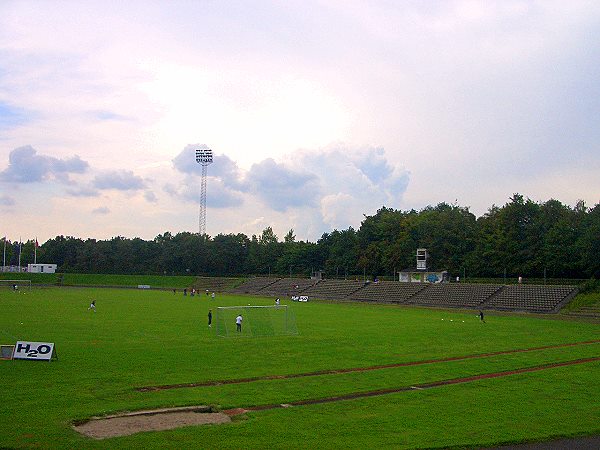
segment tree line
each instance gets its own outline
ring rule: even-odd
[[[535,202],[515,193],[503,207],[493,206],[478,219],[465,207],[444,203],[418,210],[402,211],[384,207],[371,216],[365,215],[359,229],[336,230],[323,234],[317,242],[298,241],[292,229],[280,240],[269,226],[260,235],[220,234],[213,237],[187,232],[160,234],[150,241],[134,238],[115,237],[109,240],[83,239],[70,236],[58,236],[37,247],[37,262],[58,264],[59,272],[129,274],[201,275],[212,276],[247,275],[309,276],[313,271],[322,270],[326,277],[390,276],[400,270],[415,267],[416,248],[427,248],[430,254],[429,266],[435,270],[447,269],[451,276],[490,277],[514,276],[561,278],[600,278],[600,203],[589,209],[582,200],[572,208],[554,199],[544,202]],[[20,249],[22,267],[33,262],[36,246],[35,240],[20,243],[5,241],[6,264],[17,265]]]

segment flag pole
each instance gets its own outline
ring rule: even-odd
[[[6,271],[5,270],[6,264],[6,235],[4,238],[4,246],[3,259],[3,263],[2,272]]]
[[[37,264],[37,250],[38,244],[37,237],[35,238],[34,255],[34,264]]]
[[[21,273],[21,262],[22,244],[22,240],[20,236],[19,249],[19,254],[18,263],[19,273]]]

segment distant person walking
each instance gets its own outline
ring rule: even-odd
[[[483,311],[480,310],[479,313],[480,321],[484,323],[486,323],[484,318],[484,314]]]
[[[242,332],[242,324],[243,318],[241,314],[236,317],[236,328],[237,332]]]
[[[89,308],[88,306],[88,311],[91,310],[93,310],[95,314],[96,310],[95,301],[94,299],[90,304]]]
[[[209,310],[208,315],[208,327],[211,328],[212,320],[212,310]]]

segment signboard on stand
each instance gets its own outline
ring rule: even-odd
[[[57,359],[57,354],[53,343],[38,342],[18,341],[14,348],[13,359],[38,360],[50,361],[53,359]]]

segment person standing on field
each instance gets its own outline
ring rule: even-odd
[[[211,328],[212,320],[212,310],[209,310],[208,315],[208,327]]]
[[[90,305],[88,309],[88,311],[91,310],[93,310],[95,314],[96,311],[95,300],[93,300]]]
[[[241,332],[242,330],[242,322],[243,318],[241,314],[236,317],[236,328],[237,332]]]
[[[484,314],[483,311],[480,310],[479,313],[480,321],[484,323],[486,323],[484,318]]]

